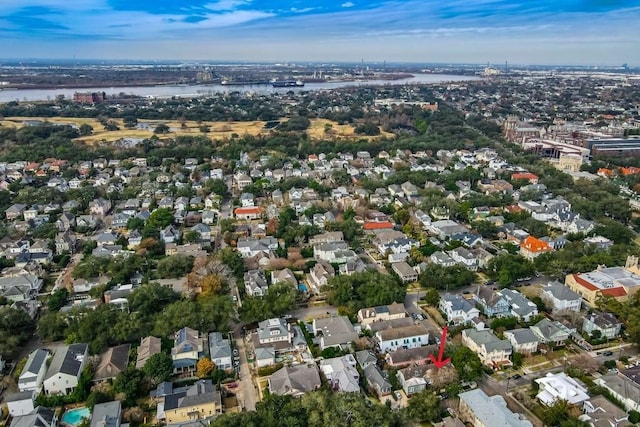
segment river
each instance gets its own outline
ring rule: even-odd
[[[0,90],[0,102],[21,101],[43,101],[52,100],[59,95],[63,95],[68,99],[72,99],[75,92],[104,92],[108,95],[123,93],[130,95],[149,97],[170,97],[175,96],[179,97],[198,96],[217,93],[234,92],[253,92],[263,94],[305,91],[314,90],[332,89],[351,86],[391,85],[421,84],[468,81],[480,79],[475,76],[469,76],[438,74],[414,74],[413,77],[396,80],[379,80],[314,83],[306,83],[304,87],[273,88],[269,85],[168,85],[120,87],[102,87],[75,89],[71,88],[49,89],[14,89]]]

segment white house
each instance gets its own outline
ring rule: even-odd
[[[227,370],[232,368],[232,352],[229,340],[223,336],[220,332],[211,332],[209,335],[209,339],[210,357],[212,361],[218,369]]]
[[[479,316],[480,311],[466,299],[459,295],[446,293],[448,294],[443,295],[439,303],[439,308],[444,314],[449,324],[454,325],[463,325],[472,321],[474,318]]]
[[[62,346],[57,349],[47,371],[43,382],[44,390],[47,394],[60,394],[67,395],[71,393],[76,387],[88,356],[88,345],[84,343],[78,343],[67,346]]]
[[[12,393],[6,395],[5,400],[9,414],[13,417],[17,417],[29,414],[35,409],[35,391],[24,391],[26,392]]]
[[[563,400],[570,404],[577,404],[589,399],[586,387],[574,379],[568,376],[563,372],[555,374],[549,372],[545,377],[534,380],[539,386],[539,392],[536,396],[544,405],[551,406],[558,401]]]
[[[381,353],[385,353],[402,349],[414,348],[426,345],[429,343],[429,334],[427,328],[422,324],[416,324],[401,327],[387,328],[376,332],[375,337]]]
[[[47,369],[46,361],[50,354],[45,350],[41,349],[37,349],[29,354],[27,361],[18,380],[18,387],[20,392],[33,391],[39,392],[42,386]]]
[[[582,304],[582,297],[578,294],[568,287],[556,281],[548,283],[541,291],[541,299],[546,303],[551,306],[553,313],[557,313],[565,311],[570,311],[579,312]]]

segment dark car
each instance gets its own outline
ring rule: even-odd
[[[605,356],[612,356],[613,354],[613,352],[611,351],[606,351],[602,353]]]
[[[516,380],[521,378],[522,376],[519,374],[515,374],[517,375],[513,375],[511,378],[511,379]]]

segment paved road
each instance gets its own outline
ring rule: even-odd
[[[239,385],[236,394],[240,408],[247,411],[254,411],[258,400],[258,393],[252,377],[247,359],[245,343],[244,338],[240,337],[236,333],[234,343],[239,352],[240,360]]]

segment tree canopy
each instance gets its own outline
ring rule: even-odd
[[[396,276],[388,274],[384,274],[376,270],[357,273],[348,276],[340,275],[330,279],[326,287],[327,295],[327,303],[345,308],[351,314],[355,314],[360,308],[390,304],[394,302],[403,302],[406,294],[406,289]]]

